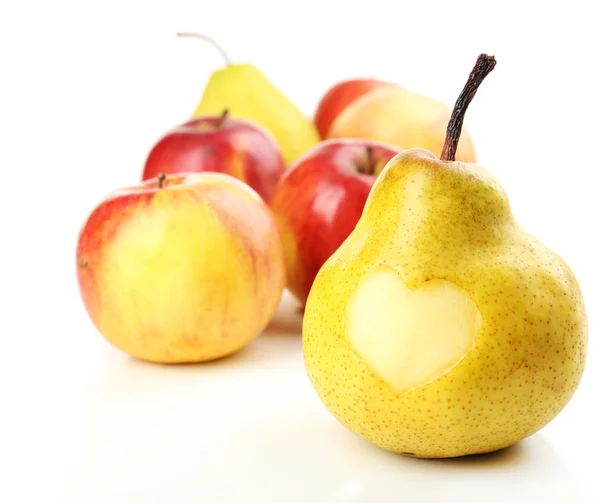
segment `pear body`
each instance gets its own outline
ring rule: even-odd
[[[416,457],[442,458],[489,452],[512,445],[542,428],[566,406],[581,380],[587,353],[587,320],[581,290],[568,264],[515,222],[505,192],[493,176],[478,165],[438,161],[428,152],[416,148],[397,155],[389,162],[374,185],[356,228],[320,270],[308,297],[303,324],[304,360],[312,385],[330,412],[346,427],[383,449]]]
[[[320,141],[318,131],[314,125],[280,90],[276,88],[258,68],[247,63],[229,65],[214,72],[207,83],[202,97],[192,117],[208,114],[220,114],[227,108],[231,116],[250,120],[262,126],[272,133],[280,148],[285,162],[288,166],[300,156]]]

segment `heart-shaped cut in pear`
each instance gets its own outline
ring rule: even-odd
[[[476,334],[482,323],[482,317],[476,305],[465,291],[449,281],[437,279],[428,281],[415,290],[409,289],[398,272],[389,266],[382,265],[375,269],[362,280],[349,303],[346,321],[348,338],[367,366],[396,392],[405,392],[422,386],[439,378],[458,364],[475,345]]]

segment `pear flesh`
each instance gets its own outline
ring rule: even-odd
[[[411,291],[403,281],[399,273],[384,264],[366,276],[347,305],[348,337],[355,349],[372,371],[396,392],[403,392],[426,384],[453,368],[475,345],[475,336],[481,325],[481,315],[477,307],[464,290],[445,280],[433,280],[426,282],[415,291]]]

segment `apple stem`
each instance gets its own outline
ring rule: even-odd
[[[218,119],[216,124],[218,128],[222,127],[229,115],[229,110],[226,108],[225,108],[222,113],[220,117]]]
[[[367,163],[367,167],[366,172],[370,175],[374,174],[375,168],[375,161],[374,154],[372,146],[367,146],[366,149]]]
[[[446,161],[454,161],[462,129],[464,118],[469,105],[476,93],[480,85],[488,74],[493,70],[496,64],[495,57],[484,54],[480,54],[474,67],[465,85],[456,102],[448,124],[445,142],[441,154],[440,159]]]
[[[357,163],[357,171],[362,174],[370,175],[374,174],[376,164],[374,155],[373,146],[366,146],[366,161],[364,162]]]
[[[178,32],[175,34],[179,37],[188,38],[195,38],[203,40],[208,42],[216,48],[221,54],[225,61],[228,66],[232,64],[232,62],[228,55],[222,47],[212,38],[206,35],[198,33],[190,32]]]
[[[159,189],[162,189],[164,187],[164,183],[166,179],[166,174],[164,173],[159,173],[157,176],[157,185]]]

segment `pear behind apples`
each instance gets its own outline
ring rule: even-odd
[[[512,214],[508,198],[496,178],[480,166],[454,161],[464,113],[480,82],[495,65],[495,59],[482,55],[456,105],[441,159],[422,149],[404,151],[391,160],[377,179],[355,230],[319,271],[308,297],[303,326],[303,344],[307,372],[316,392],[332,414],[346,427],[384,449],[416,457],[441,458],[488,452],[507,447],[536,432],[554,418],[571,399],[581,379],[587,355],[587,320],[582,294],[574,274],[564,260],[521,227]]]
[[[227,108],[231,116],[252,121],[267,129],[274,137],[280,148],[287,167],[321,140],[314,123],[298,109],[296,105],[273,84],[259,68],[249,63],[233,63],[219,45],[213,40],[201,34],[189,33],[180,33],[177,35],[201,38],[210,42],[218,48],[226,60],[226,65],[212,73],[205,87],[201,99],[191,117],[220,114]]]

